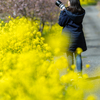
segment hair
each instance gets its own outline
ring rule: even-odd
[[[79,0],[69,0],[70,2],[70,6],[66,7],[67,10],[73,13],[79,12],[80,13],[86,12],[85,11],[82,7]]]

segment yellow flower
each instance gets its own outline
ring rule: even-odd
[[[56,55],[60,53],[60,49],[59,48],[55,48],[54,52],[55,54]]]
[[[91,66],[88,64],[86,64],[86,68],[89,68]]]
[[[43,42],[45,40],[42,36],[41,39]]]
[[[85,99],[88,100],[97,100],[97,97],[94,95],[90,95]]]
[[[0,72],[0,76],[4,75],[3,74],[3,72]]]
[[[4,23],[4,21],[1,21],[1,23]]]
[[[37,35],[40,36],[41,36],[41,32],[37,32]]]
[[[88,78],[88,74],[83,74],[83,78],[86,78],[84,79]]]
[[[74,65],[71,65],[72,70],[73,69],[77,68],[76,67],[75,63]]]
[[[48,46],[46,46],[46,50],[48,51],[52,49]]]
[[[78,47],[76,50],[77,55],[78,54],[80,54],[84,51],[82,49]]]
[[[46,53],[46,57],[48,58],[52,56],[51,52],[47,52],[49,53]]]
[[[41,50],[41,49],[40,45],[37,45],[37,49],[40,50]]]
[[[67,69],[68,73],[70,70],[68,67]]]

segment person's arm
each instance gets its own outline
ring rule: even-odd
[[[60,26],[64,27],[67,22],[68,17],[65,11],[63,10],[61,10],[59,18],[58,23]]]

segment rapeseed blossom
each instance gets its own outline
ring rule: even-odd
[[[86,64],[86,68],[89,68],[91,66],[88,64]]]
[[[62,46],[60,42],[61,41],[67,42],[68,40],[60,38],[60,34],[61,30],[57,24],[54,25],[49,33],[51,32],[51,37],[50,37],[51,41],[47,42],[48,43],[44,42],[46,38],[42,37],[41,33],[38,29],[38,23],[37,23],[33,21],[33,23],[29,18],[21,17],[23,18],[17,17],[16,19],[12,18],[9,15],[9,19],[10,19],[8,23],[4,23],[3,20],[0,24],[0,100],[82,100],[84,97],[84,93],[89,90],[93,88],[92,84],[89,86],[86,85],[91,83],[83,79],[78,79],[78,77],[77,73],[69,70],[65,75],[60,76],[59,72],[64,70],[63,69],[68,68],[68,60],[62,55],[61,50]],[[75,65],[71,66],[74,70],[75,66]],[[55,29],[59,29],[57,31],[55,34]],[[87,78],[87,76],[85,73],[84,77]],[[44,32],[48,32],[47,28]],[[59,38],[58,40],[57,38],[57,34]],[[75,79],[72,82],[71,79]],[[95,98],[93,97],[87,97],[90,98]],[[54,42],[54,40],[55,38],[56,42]],[[51,38],[53,35],[53,39],[52,39]],[[51,44],[54,43],[53,45]]]

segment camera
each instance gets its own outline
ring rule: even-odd
[[[61,9],[65,9],[65,7],[63,3],[59,0],[54,3]]]

